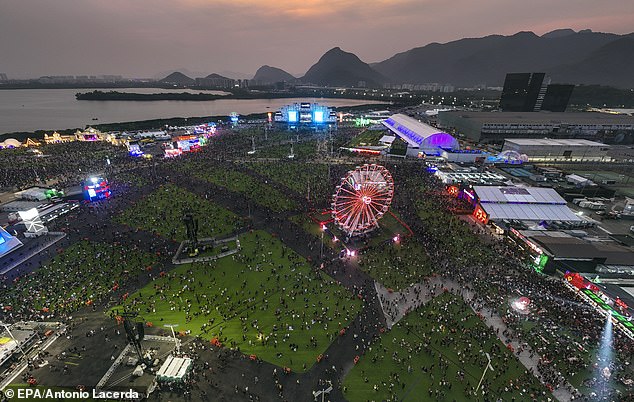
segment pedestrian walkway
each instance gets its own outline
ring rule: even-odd
[[[388,328],[391,328],[410,312],[425,304],[445,290],[462,297],[465,302],[484,322],[493,332],[504,345],[510,346],[518,359],[542,384],[554,386],[553,384],[548,384],[546,379],[541,375],[538,366],[540,356],[532,351],[530,347],[512,335],[512,331],[508,328],[499,315],[489,308],[480,308],[475,303],[475,294],[454,281],[441,277],[436,276],[423,283],[417,283],[399,292],[390,291],[380,283],[375,282],[375,287]],[[552,391],[553,395],[558,401],[565,402],[573,400],[573,396],[571,392],[572,386],[560,376],[563,383]]]

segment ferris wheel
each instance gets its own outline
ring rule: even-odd
[[[332,213],[335,224],[345,232],[350,237],[369,232],[378,226],[378,221],[388,210],[393,197],[394,185],[392,176],[385,167],[375,164],[367,164],[348,172],[342,179],[333,196]]]

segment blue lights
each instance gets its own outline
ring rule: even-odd
[[[1,227],[0,228],[0,257],[10,252],[16,248],[22,246],[22,243],[16,238],[10,234]]]
[[[328,107],[317,103],[301,102],[282,106],[279,111],[275,113],[275,122],[279,122],[291,124],[293,126],[298,125],[309,125],[320,126],[329,123],[336,123],[337,115]]]
[[[83,191],[85,199],[90,202],[97,200],[101,200],[109,198],[111,195],[110,187],[107,179],[99,177],[91,177],[83,183]]]
[[[144,154],[142,150],[140,149],[140,145],[137,143],[130,143],[129,146],[129,155],[133,156],[134,157],[139,157],[143,155]]]

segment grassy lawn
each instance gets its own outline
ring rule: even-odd
[[[229,211],[219,206],[214,203],[173,185],[167,185],[160,187],[154,192],[125,211],[116,218],[117,222],[133,227],[157,233],[169,238],[179,241],[186,239],[186,230],[183,221],[184,212],[191,212],[199,222],[198,238],[211,237],[223,237],[230,233],[240,226],[239,218]]]
[[[306,214],[301,214],[293,216],[288,219],[293,222],[302,228],[306,232],[321,240],[322,232],[320,225],[311,220]],[[334,242],[326,233],[324,236],[324,246],[333,249],[337,248],[341,249],[342,247],[340,242]]]
[[[547,390],[533,377],[525,373],[525,369],[461,299],[450,294],[443,294],[410,314],[379,339],[344,379],[344,395],[350,401],[425,401],[502,400],[530,401],[532,393],[538,400],[546,400],[540,393]],[[479,381],[487,361],[483,351],[491,355],[494,372],[488,372],[483,384],[487,392],[485,397],[476,398],[473,393]]]
[[[415,203],[418,214],[430,235],[433,238],[442,245],[447,254],[461,263],[467,263],[470,261],[495,261],[495,256],[490,249],[484,247],[481,241],[468,225],[463,222],[457,217],[443,210],[439,210],[438,204],[432,199],[420,199]]]
[[[360,311],[361,301],[321,273],[313,271],[305,259],[265,232],[257,231],[240,236],[242,250],[237,254],[209,263],[182,265],[129,297],[125,303],[127,307],[138,310],[143,319],[157,326],[165,324],[179,324],[179,331],[189,331],[206,339],[218,338],[224,346],[238,348],[244,353],[257,355],[260,359],[301,372],[310,367],[338,334]]]
[[[230,169],[210,168],[200,164],[190,162],[185,164],[186,170],[194,173],[196,177],[232,191],[242,194],[254,202],[265,207],[278,212],[290,210],[297,208],[297,204],[279,191],[266,184],[261,182],[245,173]]]
[[[252,158],[287,158],[290,153],[291,147],[290,143],[279,145],[270,145],[265,143],[260,146],[256,145],[256,153],[248,156]],[[298,142],[294,142],[293,146],[294,160],[304,160],[315,156],[317,149],[317,141],[304,141]],[[294,141],[295,141],[295,137],[291,137]]]
[[[111,293],[115,284],[123,284],[130,278],[134,278],[147,267],[156,262],[156,256],[128,247],[112,244],[94,243],[83,241],[74,244],[36,271],[23,277],[12,288],[0,290],[0,296],[4,306],[11,305],[14,312],[38,311],[47,308],[52,313],[70,313],[84,306],[90,301],[96,302],[105,298]]]
[[[396,291],[406,288],[412,284],[420,282],[432,274],[431,263],[422,245],[414,240],[405,239],[397,244],[390,242],[375,246],[363,252],[359,258],[359,267],[373,278],[387,287]]]
[[[380,145],[379,140],[385,135],[384,131],[364,130],[359,134],[352,139],[349,144],[351,147],[362,146],[376,146]]]
[[[247,167],[252,170],[271,179],[273,181],[283,185],[306,198],[308,194],[308,189],[310,185],[310,197],[312,201],[323,202],[331,199],[334,188],[331,184],[328,175],[328,167],[326,164],[300,163],[292,161],[287,162],[271,163],[256,163],[248,164]]]

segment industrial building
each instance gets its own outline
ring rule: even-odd
[[[564,199],[553,188],[503,186],[501,187],[492,186],[473,186],[472,190],[463,189],[464,196],[475,206],[474,217],[485,224],[491,221],[499,222],[506,221],[520,221],[526,223],[533,223],[537,225],[552,222],[570,223],[574,224],[583,222],[583,219],[568,208]]]
[[[577,138],[616,144],[629,144],[634,143],[634,116],[585,112],[563,113],[537,112],[518,112],[514,113],[494,112],[442,111],[438,113],[438,125],[444,130],[458,133],[477,142],[490,143],[502,143],[505,139],[520,138]]]
[[[573,269],[578,272],[597,273],[612,273],[616,268],[625,272],[634,272],[634,252],[631,247],[626,247],[610,239],[601,239],[593,237],[588,237],[584,231],[564,231],[520,230],[510,229],[509,236],[515,241],[528,246],[527,251],[536,259],[542,255],[547,256],[550,267],[564,272]]]
[[[500,108],[502,111],[517,112],[536,112],[541,111],[564,112],[574,89],[574,85],[556,84],[550,84],[550,79],[545,77],[545,73],[509,73],[506,76],[500,102]]]
[[[422,157],[427,155],[440,156],[443,151],[456,151],[460,149],[458,140],[449,134],[442,131],[432,126],[428,125],[408,116],[401,114],[395,114],[381,123],[408,144],[406,156],[417,157]]]
[[[579,162],[592,161],[606,161],[609,146],[602,143],[581,139],[543,139],[521,138],[519,139],[506,139],[502,151],[515,151],[521,154],[527,155],[529,162],[573,161]]]

